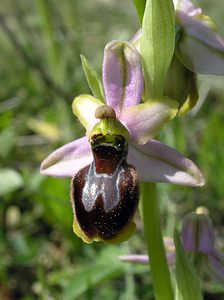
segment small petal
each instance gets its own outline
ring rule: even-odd
[[[72,105],[73,113],[77,116],[79,120],[86,129],[88,135],[91,130],[95,124],[99,122],[99,121],[95,116],[95,112],[98,107],[104,104],[98,99],[90,95],[80,95],[74,99]]]
[[[143,94],[144,84],[143,75],[141,67],[141,58],[138,52],[132,44],[126,42],[113,41],[106,46],[104,51],[103,72],[103,81],[106,97],[107,104],[114,108],[118,117],[123,108],[125,108],[140,103],[142,94]]]
[[[177,15],[177,20],[183,31],[177,44],[176,51],[178,57],[187,68],[196,73],[207,74],[224,75],[224,40],[210,28],[202,20],[189,17],[188,15],[178,10]]]
[[[150,140],[147,144],[141,146],[133,145],[129,148],[128,162],[135,166],[138,172],[141,181],[158,182],[163,182],[179,184],[190,186],[201,186],[204,184],[204,180],[203,176],[195,164],[190,160],[181,155],[180,153],[166,145],[158,141],[154,140]]]
[[[40,172],[44,175],[52,176],[57,177],[72,177],[82,168],[89,164],[93,159],[92,155],[88,141],[86,137],[81,138],[76,140],[63,146],[56,150],[51,154],[43,161],[41,165]]]
[[[166,252],[175,252],[175,246],[173,238],[166,236],[168,237],[164,236],[166,237],[163,237],[164,247],[165,245]]]
[[[197,103],[199,96],[197,85],[197,78],[195,73],[191,73],[188,84],[188,96],[187,98],[180,107],[178,113],[179,116],[186,114],[189,111],[194,108]]]
[[[131,43],[135,46],[139,53],[140,51],[140,39],[142,34],[142,30],[140,28],[134,35],[134,37],[133,35],[129,41]]]
[[[147,263],[148,265],[150,261],[148,255],[122,255],[118,257],[121,261],[126,262],[141,264],[146,265]],[[173,266],[175,263],[175,256],[176,258],[175,252],[170,252],[172,253],[166,253],[167,261],[169,265],[169,266]]]
[[[138,105],[127,108],[121,113],[120,119],[126,126],[130,130],[131,138],[132,142],[140,144],[144,144],[148,142],[151,138],[158,134],[164,124],[174,118],[177,113],[178,105],[176,101],[172,100],[167,97],[164,97],[158,100],[154,99]]]
[[[136,263],[141,264],[147,264],[149,263],[149,259],[148,255],[122,255],[118,257],[121,261],[126,262]]]
[[[193,15],[201,14],[202,12],[201,8],[195,8],[192,2],[193,1],[187,0],[173,0],[174,5],[175,9],[175,10],[179,10],[182,11],[190,16],[195,16]]]
[[[174,265],[175,261],[175,247],[173,239],[169,237],[164,237],[163,240],[165,248],[167,258],[169,265]],[[148,255],[129,254],[127,255],[122,255],[118,257],[121,261],[126,262],[136,263],[143,264],[147,264],[149,263],[149,259]]]

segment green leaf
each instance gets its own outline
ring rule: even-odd
[[[196,272],[191,263],[184,250],[178,233],[175,229],[174,235],[174,239],[176,250],[176,275],[177,287],[176,300],[187,300],[191,299],[198,300],[203,300],[202,294],[201,291],[199,278],[197,276]]]
[[[61,83],[63,74],[62,69],[62,65],[64,57],[61,54],[59,42],[57,38],[55,38],[57,33],[56,32],[53,10],[53,5],[50,1],[42,0],[38,0],[37,3],[39,10],[39,15],[41,23],[42,28],[42,32],[44,36],[45,37],[41,39],[45,42],[47,48],[46,55],[48,59],[49,64],[50,68],[50,72],[53,79],[58,83]]]
[[[137,12],[139,17],[140,23],[142,23],[142,21],[144,13],[146,2],[146,0],[133,0],[136,7]]]
[[[123,265],[121,261],[120,262],[117,256],[121,253],[117,247],[110,246],[105,248],[95,261],[95,262],[88,265],[85,269],[80,272],[75,274],[65,290],[63,299],[70,300],[79,299],[82,294],[90,289],[95,287],[104,281],[104,280],[113,278],[118,276],[123,273]]]
[[[162,95],[167,72],[174,52],[175,36],[175,26],[174,9],[172,0],[147,0],[142,25],[142,34],[140,42],[140,52],[142,56],[145,82],[145,100]]]
[[[9,155],[15,145],[16,141],[15,134],[16,133],[12,131],[14,130],[10,128],[6,128],[8,129],[3,130],[0,135],[0,146],[1,144],[0,151],[0,157],[4,159]]]
[[[105,98],[104,93],[102,82],[99,76],[93,67],[83,55],[79,56],[81,57],[82,66],[89,86],[94,96],[99,99],[103,101],[104,101]]]
[[[0,196],[1,196],[14,191],[19,188],[23,186],[23,180],[20,174],[16,171],[12,169],[9,169],[3,168],[1,169],[0,170],[0,183],[1,181],[0,188]]]
[[[60,180],[53,178],[47,177],[42,183],[39,188],[40,192],[35,194],[35,200],[41,203],[43,211],[44,218],[51,224],[56,225],[61,229],[66,231],[72,231],[72,220],[73,222],[72,210],[69,197],[69,192],[70,180]]]

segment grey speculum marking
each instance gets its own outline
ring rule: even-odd
[[[83,203],[85,207],[86,211],[91,211],[93,208],[97,199],[100,195],[103,200],[103,206],[104,204],[105,213],[111,211],[117,204],[120,198],[119,184],[121,175],[124,171],[123,166],[118,166],[115,171],[112,175],[110,175],[103,173],[100,174],[96,172],[95,164],[93,162],[90,166],[88,173],[86,177],[86,182],[82,194]]]

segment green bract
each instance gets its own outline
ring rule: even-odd
[[[144,101],[154,97],[162,96],[167,73],[174,51],[175,38],[174,23],[175,22],[173,5],[172,0],[165,1],[163,0],[147,0],[142,25],[142,34],[140,42],[140,51],[142,58],[145,83]]]
[[[85,56],[81,55],[82,66],[89,86],[92,92],[95,97],[100,99],[100,100],[104,101],[105,97],[103,87],[102,82],[100,78],[97,73],[93,67],[86,58]]]

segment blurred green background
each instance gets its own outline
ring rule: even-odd
[[[63,144],[83,135],[84,131],[72,114],[71,104],[75,95],[89,92],[80,63],[80,53],[84,54],[100,73],[104,45],[112,39],[128,40],[138,28],[138,20],[131,0],[100,0],[86,1],[68,0],[64,1],[46,0],[1,0],[0,7],[0,300],[19,299],[27,300],[40,299],[46,300],[55,299],[65,300],[82,299],[118,299],[122,300],[153,299],[147,267],[121,263],[116,257],[121,254],[136,253],[146,253],[142,225],[138,214],[136,218],[138,229],[132,239],[118,246],[111,246],[98,243],[86,245],[72,233],[72,212],[69,195],[70,179],[59,179],[43,177],[39,173],[40,162],[55,149]],[[183,118],[175,120],[166,127],[159,138],[195,161],[200,167],[208,181],[205,187],[196,189],[158,184],[163,220],[164,234],[171,237],[175,223],[180,228],[182,216],[202,205],[208,208],[217,230],[217,235],[222,243],[224,215],[224,183],[223,179],[224,161],[223,149],[224,133],[224,78],[215,76],[199,76],[200,101],[196,109]],[[220,35],[224,36],[222,0],[217,1],[201,0],[196,3],[203,7],[205,13],[210,15],[218,26]],[[224,288],[211,284],[206,286],[206,299],[223,299]]]

